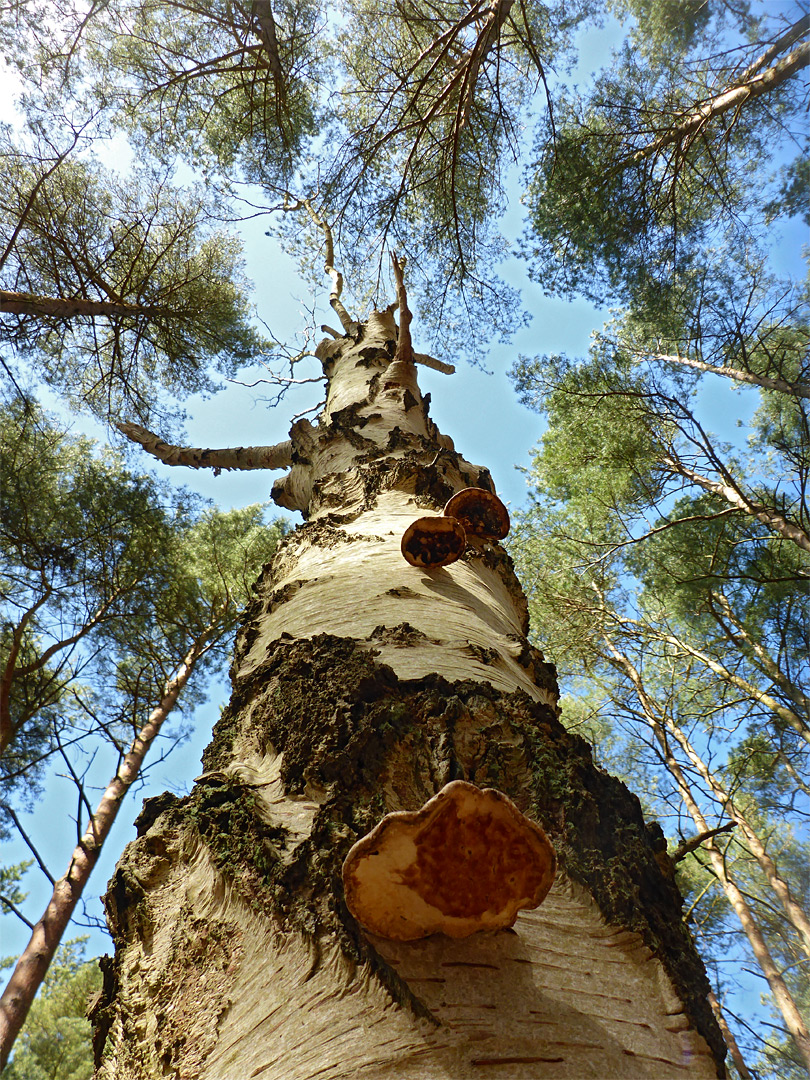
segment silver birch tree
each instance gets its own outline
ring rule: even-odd
[[[465,487],[494,491],[489,471],[465,460],[431,420],[416,378],[406,297],[400,278],[398,327],[391,306],[357,323],[342,306],[337,273],[331,301],[344,326],[317,347],[328,386],[326,405],[314,424],[300,419],[290,429],[290,470],[272,489],[275,502],[305,515],[262,574],[235,645],[232,699],[217,726],[192,795],[148,800],[105,898],[117,953],[105,965],[105,990],[94,1011],[99,1078],[191,1077],[476,1077],[497,1066],[511,1077],[722,1075],[722,1038],[707,1003],[708,984],[681,916],[681,899],[635,797],[594,765],[587,744],[561,727],[555,671],[528,641],[528,605],[501,544],[469,535],[462,558],[441,568],[409,565],[401,551],[402,535],[416,518],[438,518],[451,495]],[[402,943],[365,931],[346,908],[340,866],[350,846],[390,812],[417,809],[447,782],[458,779],[499,790],[542,825],[555,845],[560,871],[543,906],[521,913],[513,927],[457,939],[442,934]],[[448,841],[440,871],[463,894],[465,856]],[[485,876],[498,851],[483,852],[473,872]]]

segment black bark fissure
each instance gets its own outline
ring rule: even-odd
[[[640,803],[623,784],[594,765],[589,745],[561,725],[551,709],[520,691],[508,694],[476,681],[450,682],[436,675],[407,681],[376,660],[366,644],[326,634],[308,640],[278,639],[262,666],[238,681],[202,761],[206,775],[188,798],[149,800],[138,822],[140,839],[124,854],[106,900],[115,936],[123,940],[131,933],[148,936],[148,885],[164,873],[168,846],[160,838],[192,832],[202,837],[221,873],[238,881],[240,894],[256,909],[309,936],[333,935],[352,962],[369,964],[394,998],[424,1016],[427,1010],[375,952],[344,906],[340,870],[349,847],[392,809],[416,809],[446,783],[459,778],[503,791],[529,816],[541,823],[555,846],[562,870],[591,893],[608,922],[637,932],[662,963],[683,1002],[688,1018],[721,1062],[724,1052],[723,1041],[706,1001],[708,981],[682,917],[682,900],[672,877],[660,868],[660,836],[643,821]],[[293,845],[256,810],[254,792],[225,774],[237,747],[261,754],[284,752],[281,779],[289,795],[318,791],[322,797],[307,838]],[[553,684],[553,668],[530,655],[547,685]],[[380,632],[406,634],[414,629],[405,625]]]

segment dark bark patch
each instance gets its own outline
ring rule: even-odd
[[[300,896],[286,908],[293,915],[304,891],[307,906],[321,926],[330,925],[342,940],[357,940],[340,902],[339,869],[348,848],[392,809],[415,809],[451,778],[462,778],[503,791],[548,832],[565,872],[589,891],[609,922],[637,932],[666,968],[694,1025],[720,1057],[723,1044],[706,1001],[707,980],[682,916],[682,900],[674,882],[659,867],[654,837],[645,825],[639,800],[620,782],[594,765],[589,745],[562,726],[551,709],[520,692],[505,694],[484,683],[469,681],[450,683],[436,675],[403,682],[356,642],[322,634],[314,639],[276,646],[261,667],[244,679],[217,727],[203,763],[208,770],[226,764],[234,729],[260,745],[284,751],[283,781],[289,793],[303,792],[310,783],[329,794],[318,812],[310,842],[299,847],[295,869],[284,867],[284,896]],[[521,660],[553,683],[554,670],[527,646]]]
[[[255,791],[216,775],[200,782],[191,797],[146,807],[140,826],[148,831],[129,848],[113,880],[108,898],[116,937],[149,937],[147,891],[187,829],[202,837],[222,873],[236,881],[251,904],[304,935],[329,935],[339,943],[350,963],[369,963],[392,995],[424,1016],[425,1009],[372,948],[344,906],[340,870],[348,849],[392,810],[417,809],[449,780],[459,778],[502,791],[547,831],[566,874],[588,890],[609,923],[637,932],[666,969],[692,1023],[722,1060],[723,1042],[706,1000],[709,983],[683,920],[681,896],[672,877],[661,870],[655,833],[646,827],[639,802],[622,783],[595,767],[588,744],[562,726],[551,709],[520,692],[506,694],[475,680],[450,682],[436,675],[402,681],[361,642],[322,634],[310,640],[277,641],[261,666],[239,681],[202,760],[206,773],[227,769],[237,744],[265,752],[283,752],[282,783],[290,795],[316,789],[324,794],[307,836],[291,846],[282,829],[274,829],[257,806]]]
[[[473,643],[468,643],[464,650],[481,663],[487,665],[498,662],[500,655],[497,650],[480,646]]]
[[[374,628],[370,635],[370,640],[377,642],[406,647],[425,642],[430,640],[425,633],[404,622],[394,627],[388,627],[381,625]]]
[[[286,844],[287,832],[283,827],[270,825],[257,809],[255,792],[246,786],[229,779],[205,778],[198,782],[187,804],[187,814],[208,846],[216,865],[225,873],[240,882],[246,894],[252,896],[261,894],[265,883],[271,879],[283,855]]]

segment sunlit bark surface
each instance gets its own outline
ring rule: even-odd
[[[391,314],[377,312],[353,339],[330,340],[318,349],[330,384],[327,406],[315,425],[300,420],[291,430],[293,468],[273,490],[279,504],[303,510],[307,522],[287,539],[260,579],[235,648],[232,701],[217,726],[192,795],[151,800],[109,886],[107,906],[118,949],[94,1014],[100,1077],[128,1080],[166,1076],[223,1080],[364,1077],[713,1077],[722,1074],[722,1040],[707,1003],[708,983],[681,918],[680,900],[657,833],[643,824],[638,800],[593,765],[588,747],[557,720],[555,672],[528,643],[526,601],[501,545],[473,539],[461,560],[439,570],[414,569],[400,555],[401,535],[414,518],[438,513],[452,493],[467,486],[493,487],[488,472],[462,459],[431,422],[411,363],[395,358],[396,328]],[[520,915],[514,928],[458,941],[437,936],[407,945],[377,939],[358,926],[344,906],[339,867],[350,846],[391,810],[416,809],[448,781],[459,778],[500,789],[543,825],[556,847],[562,872],[543,906]],[[486,405],[481,403],[481,454],[487,453]]]

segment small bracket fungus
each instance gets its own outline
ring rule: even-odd
[[[464,489],[453,495],[444,508],[444,516],[458,519],[462,524],[466,532],[490,540],[501,540],[508,534],[510,527],[509,515],[505,506],[497,496],[486,490],[472,487]]]
[[[444,566],[458,559],[466,548],[466,535],[463,525],[455,518],[437,516],[419,518],[410,524],[403,535],[401,545],[402,554],[408,563],[414,566],[431,568]]]
[[[352,847],[343,863],[343,877],[347,906],[356,919],[371,932],[390,939],[409,941],[440,932],[457,939],[482,931],[512,926],[520,909],[537,907],[547,895],[555,876],[556,864],[554,849],[540,826],[525,817],[510,799],[494,789],[480,789],[465,781],[451,781],[418,811],[388,813],[372,831]]]

